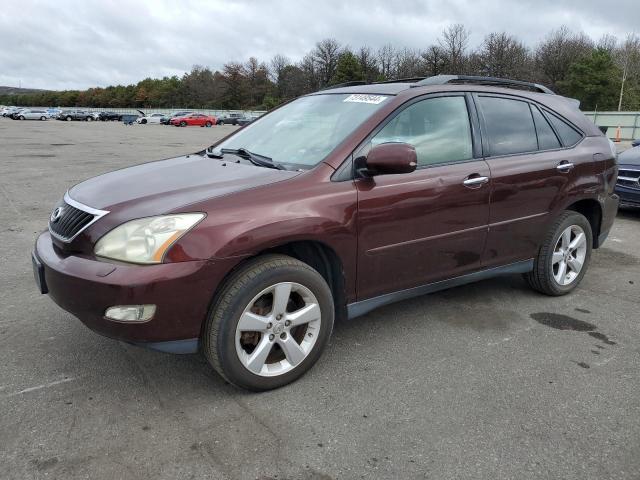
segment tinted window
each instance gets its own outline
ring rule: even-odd
[[[548,116],[551,122],[558,133],[563,142],[565,146],[572,146],[582,139],[582,135],[579,133],[572,127],[564,121],[552,114],[549,114]]]
[[[538,145],[540,150],[560,148],[561,145],[557,137],[548,122],[537,107],[535,105],[531,105],[531,109],[533,116],[538,139]]]
[[[373,145],[394,142],[403,142],[415,146],[419,166],[440,163],[468,160],[472,158],[472,146],[471,133],[465,98],[461,96],[432,98],[418,102],[408,107],[390,121],[372,140]]]
[[[505,155],[536,151],[538,148],[536,134],[532,116],[527,102],[502,98],[480,96],[479,100],[486,126],[490,151],[490,155]]]

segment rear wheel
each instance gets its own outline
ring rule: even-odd
[[[67,116],[66,119],[66,121],[71,121],[72,119],[72,117],[71,116]]]
[[[592,247],[592,232],[590,222],[582,215],[573,211],[565,211],[556,221],[549,231],[534,262],[534,270],[524,275],[530,286],[534,289],[542,293],[553,296],[565,295],[570,292],[580,283],[586,272],[591,255]]]
[[[91,116],[89,116],[86,118],[87,119],[85,120],[90,122],[94,120],[95,119]]]
[[[146,124],[147,122],[147,120],[145,119],[143,119],[139,122],[142,124]]]
[[[19,116],[19,120],[25,120],[25,117],[21,115]]]
[[[181,127],[186,127],[187,125],[188,124],[184,121],[181,121],[180,124]]]
[[[215,370],[230,382],[240,387],[252,390],[266,390],[280,387],[297,379],[313,366],[320,356],[328,341],[333,326],[334,308],[331,291],[321,275],[305,263],[283,255],[269,255],[254,259],[239,269],[225,284],[215,299],[205,326],[202,340],[204,353]]]
[[[46,119],[46,117],[45,116],[41,116],[40,119],[41,121],[45,121]]]
[[[205,123],[205,127],[211,127],[212,125],[212,123],[208,121]]]

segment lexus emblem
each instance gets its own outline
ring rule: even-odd
[[[58,221],[62,215],[64,210],[62,206],[59,206],[54,209],[51,214],[50,219],[51,223],[54,223]]]

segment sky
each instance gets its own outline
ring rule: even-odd
[[[252,55],[265,62],[278,52],[296,61],[313,48],[316,42],[324,38],[333,38],[356,49],[363,44],[376,48],[388,43],[398,47],[424,48],[435,42],[448,25],[462,22],[471,32],[470,45],[478,45],[487,33],[505,31],[515,35],[532,47],[552,30],[564,25],[575,31],[582,31],[596,40],[606,33],[622,39],[629,33],[638,30],[639,0],[617,0],[613,2],[598,0],[305,0],[210,0],[206,1],[186,0],[86,0],[82,1],[62,0],[1,0],[0,7],[0,85],[60,90],[135,83],[147,77],[180,76],[194,65],[205,65],[217,70],[227,61],[245,61]]]

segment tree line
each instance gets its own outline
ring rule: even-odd
[[[536,45],[530,48],[514,35],[504,32],[489,33],[480,44],[473,47],[469,45],[470,32],[464,25],[454,24],[445,29],[437,41],[423,49],[400,47],[388,44],[376,49],[366,46],[352,48],[333,39],[320,40],[300,61],[295,62],[279,53],[266,62],[251,56],[246,62],[228,62],[219,71],[197,65],[181,77],[147,78],[134,85],[89,88],[84,90],[47,91],[22,95],[0,95],[0,104],[16,104],[26,106],[170,108],[174,107],[224,109],[269,109],[289,99],[336,84],[361,80],[369,82],[444,74],[458,74],[503,77],[540,83],[561,94],[579,99],[583,110],[640,110],[640,38],[632,33],[622,41],[608,34],[596,41],[583,33],[570,31],[566,26],[553,31]],[[623,94],[620,103],[620,93],[624,83]]]

